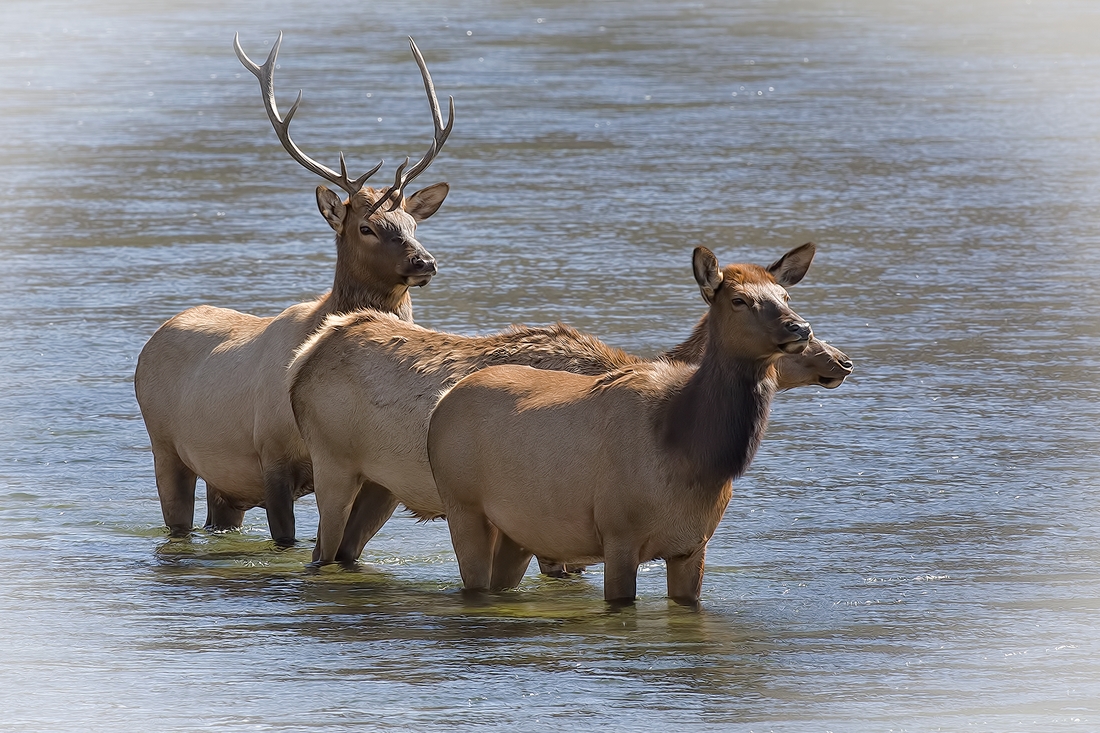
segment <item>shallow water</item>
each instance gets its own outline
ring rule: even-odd
[[[289,2],[249,3],[10,2],[0,5],[0,88],[0,327],[8,340],[0,362],[0,730],[578,730],[1094,730],[1100,723],[1100,356],[1100,45],[1100,10],[1088,1],[877,4],[872,2],[616,3],[409,3],[318,12]],[[463,600],[446,527],[396,515],[368,546],[359,571],[305,571],[311,543],[280,552],[268,540],[262,511],[250,511],[244,531],[169,543],[161,526],[148,443],[131,389],[136,353],[163,319],[202,302],[270,315],[329,286],[334,256],[329,230],[314,209],[314,177],[286,157],[265,119],[255,83],[232,54],[232,33],[259,59],[280,29],[286,32],[276,82],[284,106],[305,89],[293,137],[310,155],[332,166],[342,148],[353,171],[424,151],[431,125],[404,36],[415,35],[442,95],[456,96],[456,132],[421,182],[450,181],[453,193],[419,236],[440,262],[440,275],[413,297],[420,324],[470,333],[562,319],[637,353],[653,354],[685,336],[703,308],[690,274],[690,248],[702,243],[725,261],[769,262],[795,244],[815,240],[820,252],[806,282],[791,290],[795,309],[857,362],[857,372],[837,391],[807,389],[778,396],[767,438],[710,545],[701,612],[667,603],[660,562],[643,567],[637,606],[613,613],[601,601],[601,568],[568,582],[529,575],[520,589],[478,605]],[[317,522],[310,497],[297,505],[303,535]]]

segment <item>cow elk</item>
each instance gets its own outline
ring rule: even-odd
[[[762,438],[776,384],[775,363],[785,354],[801,353],[809,343],[811,328],[788,307],[786,287],[800,282],[812,259],[812,246],[793,249],[767,269],[753,265],[731,265],[721,270],[711,251],[696,247],[693,258],[694,276],[709,307],[706,342],[699,366],[661,360],[590,376],[516,366],[495,366],[467,376],[441,398],[431,417],[427,444],[431,467],[447,519],[465,589],[476,591],[497,590],[518,586],[532,556],[568,563],[605,562],[604,598],[611,602],[633,602],[638,565],[644,561],[665,559],[669,597],[693,605],[700,597],[706,547],[731,497],[732,481],[746,470]]]
[[[440,395],[466,376],[492,365],[515,364],[596,376],[614,369],[652,368],[647,361],[607,346],[594,337],[561,324],[539,328],[517,327],[495,335],[472,337],[431,331],[373,310],[333,317],[301,347],[288,372],[293,413],[312,460],[320,524],[313,558],[316,563],[351,562],[357,559],[376,528],[370,519],[399,502],[423,520],[446,514],[433,479],[427,451],[427,433],[430,414]],[[783,381],[784,388],[818,383],[822,373],[800,363],[793,371],[803,382]],[[851,371],[851,362],[840,351],[832,350],[844,364],[830,364],[826,373],[832,379]],[[796,249],[800,257],[813,258],[813,244]],[[682,358],[692,358],[692,349],[684,346],[676,349]],[[694,338],[694,349],[703,349],[707,338]],[[800,362],[802,354],[792,354],[782,359]],[[667,360],[659,359],[660,368],[673,368]]]
[[[284,148],[296,162],[344,191],[346,199],[322,185],[316,189],[318,208],[336,235],[336,267],[331,291],[314,301],[291,306],[276,317],[263,317],[202,305],[176,315],[157,330],[141,351],[135,375],[135,391],[151,441],[157,484],[164,520],[173,536],[187,535],[193,527],[196,477],[204,478],[208,495],[207,528],[226,529],[239,526],[248,507],[265,506],[272,536],[280,545],[294,542],[293,499],[312,490],[310,461],[295,424],[285,386],[285,370],[297,347],[329,316],[370,306],[409,322],[412,318],[409,287],[425,285],[436,272],[435,260],[415,237],[416,224],[435,213],[448,193],[448,185],[440,182],[406,196],[405,187],[428,167],[451,133],[454,115],[453,98],[445,126],[430,75],[419,50],[410,38],[412,52],[420,69],[434,124],[434,137],[426,154],[410,169],[408,158],[398,167],[392,186],[376,189],[364,185],[383,163],[352,180],[341,152],[339,173],[307,157],[289,136],[289,126],[301,100],[302,92],[283,117],[279,113],[272,84],[281,33],[263,66],[252,63],[234,37],[234,48],[243,65],[257,77],[267,114]],[[384,522],[389,513],[372,521]]]

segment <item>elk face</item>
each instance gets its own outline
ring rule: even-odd
[[[390,210],[388,204],[374,206],[382,192],[369,188],[362,189],[347,201],[341,201],[340,196],[323,186],[317,188],[318,206],[322,215],[337,234],[338,255],[346,259],[362,279],[391,283],[396,286],[424,286],[437,271],[435,259],[415,237],[416,224],[436,213],[449,191],[448,183],[437,183],[402,199],[399,205]]]
[[[806,348],[813,333],[808,323],[789,308],[786,287],[801,281],[814,255],[814,245],[806,244],[789,252],[768,268],[751,265],[731,265],[721,270],[713,253],[703,247],[696,248],[693,260],[695,276],[703,296],[710,306],[716,329],[714,335],[720,339],[724,348],[751,359],[768,359],[784,354],[799,354]]]
[[[838,388],[853,371],[853,362],[845,353],[825,342],[815,338],[810,340],[809,344],[802,353],[782,358],[778,364],[780,389],[802,386],[818,385],[828,389]]]
[[[317,188],[318,209],[337,234],[338,266],[337,278],[374,286],[403,295],[409,286],[426,284],[436,272],[434,259],[415,238],[415,223],[435,213],[449,190],[445,182],[430,186],[406,198],[405,187],[429,166],[448,139],[454,120],[454,100],[450,99],[448,119],[445,125],[432,80],[420,51],[410,36],[410,48],[420,70],[433,121],[434,131],[433,141],[426,154],[410,167],[408,157],[397,169],[393,184],[382,192],[364,187],[365,182],[383,166],[382,162],[355,179],[350,178],[342,152],[339,172],[322,165],[305,154],[291,139],[289,127],[302,99],[302,91],[284,115],[279,114],[276,104],[273,75],[282,38],[281,32],[263,65],[257,65],[245,54],[235,34],[234,49],[242,64],[258,79],[266,112],[281,143],[294,160],[349,194],[347,201],[323,186]],[[341,271],[341,263],[346,263],[348,271]]]

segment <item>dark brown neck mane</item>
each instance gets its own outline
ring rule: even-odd
[[[721,487],[747,470],[763,437],[767,424],[771,401],[776,389],[775,372],[770,360],[738,360],[720,354],[712,338],[699,367],[679,391],[671,397],[666,409],[664,435],[666,445],[684,457],[696,477],[696,481],[701,488]]]

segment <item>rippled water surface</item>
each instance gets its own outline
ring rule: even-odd
[[[1100,294],[1100,7],[1086,0],[883,3],[859,0],[687,3],[404,2],[318,6],[286,2],[8,2],[0,5],[0,329],[0,730],[694,730],[749,731],[1096,730],[1100,725]],[[446,527],[396,515],[368,546],[360,569],[307,572],[316,504],[298,502],[304,541],[288,552],[273,548],[262,511],[250,511],[244,531],[169,542],[161,525],[148,442],[133,395],[132,374],[140,346],[169,315],[202,302],[268,315],[329,287],[335,250],[312,198],[317,179],[287,158],[264,117],[255,81],[232,55],[233,32],[260,59],[280,29],[286,33],[276,82],[285,106],[304,88],[294,139],[329,166],[344,149],[353,172],[424,151],[432,128],[404,36],[415,35],[442,93],[456,97],[456,132],[421,183],[449,180],[453,193],[418,234],[441,263],[438,277],[413,295],[420,324],[469,333],[561,319],[638,353],[653,354],[684,337],[703,308],[689,270],[691,247],[706,244],[724,261],[769,262],[795,244],[815,240],[820,251],[806,282],[791,290],[796,310],[857,362],[857,372],[838,390],[804,389],[777,397],[768,436],[710,545],[701,611],[666,602],[661,562],[642,567],[638,605],[617,613],[603,606],[600,567],[567,582],[528,575],[520,589],[479,604],[464,601]]]

